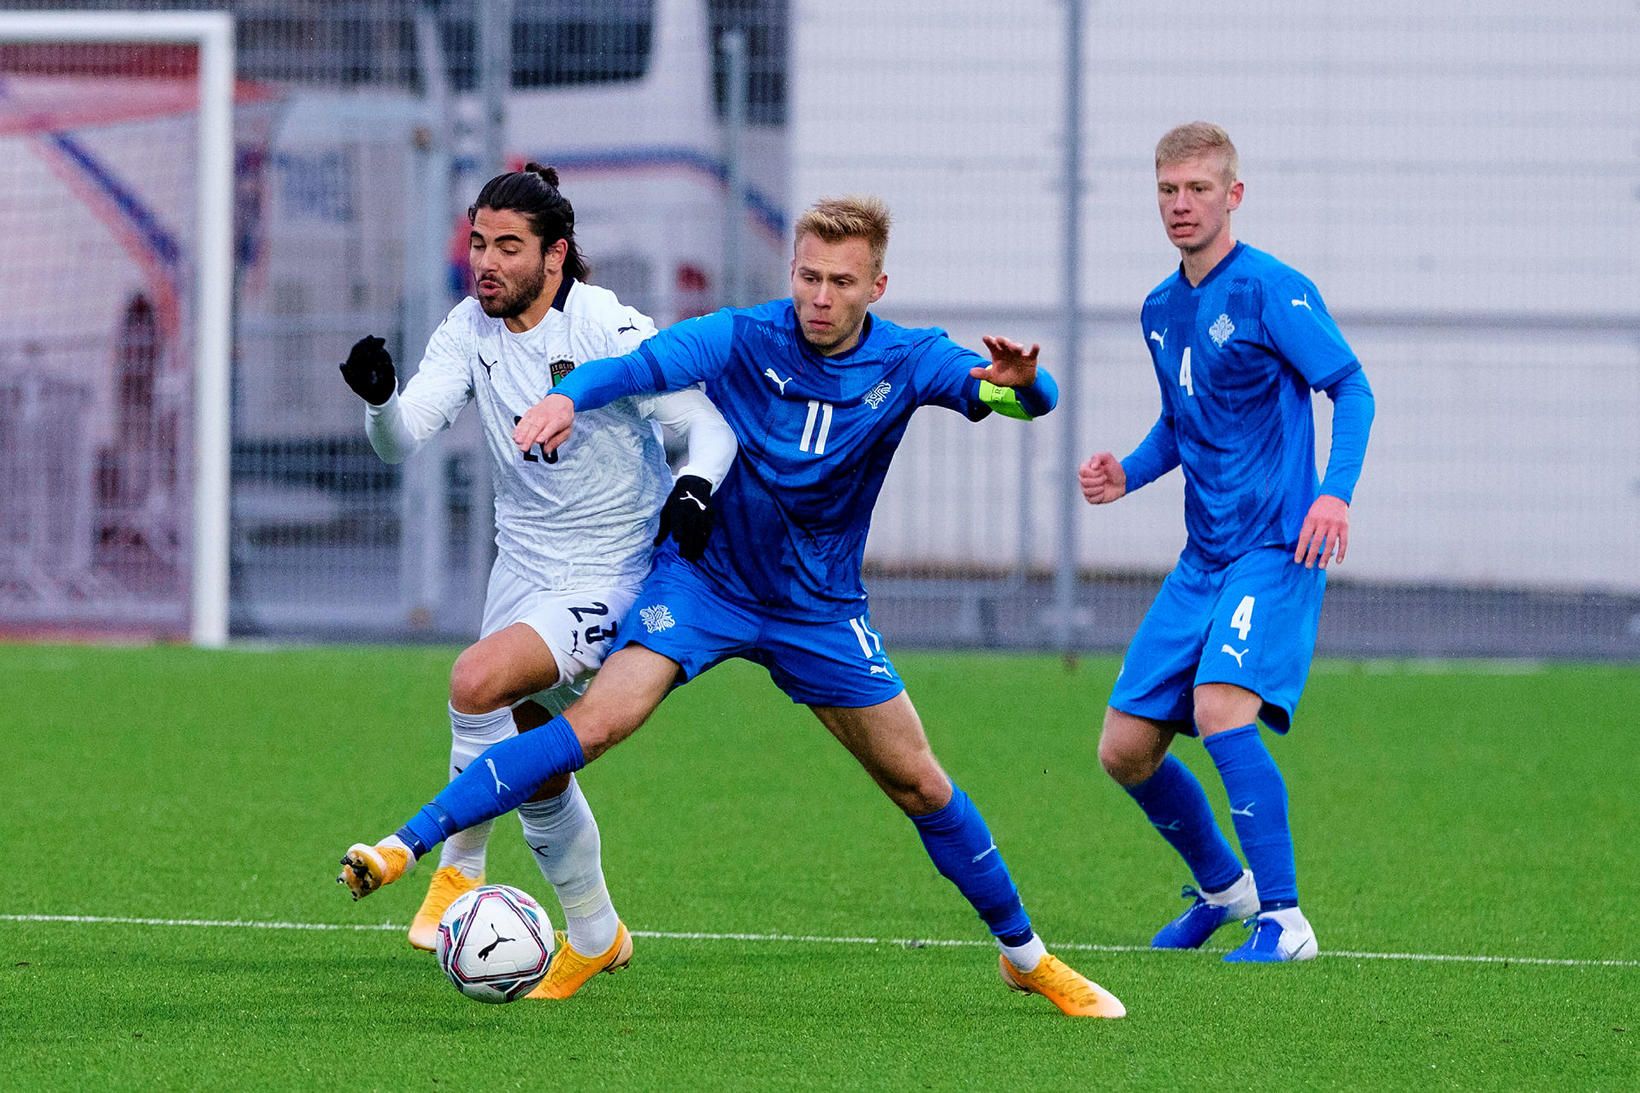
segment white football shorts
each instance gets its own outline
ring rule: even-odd
[[[559,684],[529,697],[556,715],[582,694],[612,647],[620,624],[642,586],[638,583],[572,591],[542,589],[498,560],[493,566],[488,584],[480,638],[516,623],[524,623],[534,630],[552,653],[558,668]]]

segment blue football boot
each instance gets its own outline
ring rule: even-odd
[[[1252,872],[1244,870],[1240,878],[1230,886],[1217,892],[1203,893],[1188,885],[1181,890],[1181,896],[1193,899],[1191,906],[1161,929],[1152,940],[1151,947],[1158,949],[1196,949],[1202,946],[1211,935],[1228,922],[1248,918],[1258,913],[1259,901]]]
[[[1260,913],[1252,923],[1252,931],[1247,941],[1224,957],[1226,963],[1273,963],[1311,960],[1318,954],[1318,943],[1314,931],[1297,906],[1279,910]]]

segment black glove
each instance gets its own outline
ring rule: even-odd
[[[353,392],[370,404],[378,406],[385,404],[396,391],[396,377],[391,355],[385,348],[384,339],[368,335],[355,343],[346,362],[339,366],[341,374]]]
[[[683,475],[677,479],[671,492],[662,507],[658,534],[653,543],[660,545],[669,535],[677,540],[680,555],[689,562],[697,561],[703,556],[715,519],[711,503],[712,487],[705,479],[695,475]]]

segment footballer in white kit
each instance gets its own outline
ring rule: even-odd
[[[366,434],[381,459],[397,464],[475,403],[494,480],[497,555],[488,584],[480,639],[462,653],[452,669],[449,711],[452,735],[450,778],[492,744],[549,721],[577,697],[612,646],[619,624],[648,574],[653,545],[670,533],[684,557],[700,557],[712,527],[711,499],[736,455],[735,436],[700,389],[622,400],[587,415],[574,440],[553,452],[519,451],[511,437],[520,417],[581,362],[625,354],[656,332],[650,319],[586,280],[587,270],[574,239],[574,215],[552,168],[533,164],[489,180],[470,209],[469,254],[477,294],[456,305],[430,338],[419,368],[400,394],[390,355],[379,337],[360,340],[341,369],[348,384],[366,403]],[[598,972],[618,970],[630,961],[632,938],[616,914],[604,882],[596,821],[572,776],[549,783],[518,810],[527,843],[564,908],[566,932],[544,980],[528,997],[567,998]],[[440,916],[456,898],[483,883],[489,822],[449,839],[408,934],[413,947],[433,950]]]
[[[378,454],[387,462],[398,463],[429,437],[452,424],[469,402],[477,404],[494,479],[497,557],[488,586],[482,636],[515,622],[528,623],[554,652],[562,688],[597,668],[648,567],[657,524],[673,480],[653,421],[673,443],[688,442],[688,457],[675,475],[695,475],[718,487],[736,451],[733,436],[698,388],[655,397],[624,399],[589,415],[587,432],[552,454],[520,453],[511,440],[518,418],[579,362],[625,353],[656,332],[651,319],[619,303],[613,292],[566,277],[545,318],[523,334],[513,334],[469,297],[456,306],[432,336],[417,375],[383,406],[367,406],[367,433]],[[704,421],[704,437],[690,432]]]

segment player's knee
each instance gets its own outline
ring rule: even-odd
[[[942,776],[936,780],[897,783],[882,786],[895,805],[909,815],[918,816],[933,813],[949,804],[952,796],[951,782]]]
[[[510,695],[505,694],[501,674],[480,655],[470,648],[460,655],[452,667],[450,685],[450,702],[455,709],[464,713],[484,713],[509,704]]]
[[[1200,733],[1210,735],[1248,724],[1258,716],[1261,703],[1257,695],[1237,687],[1205,685],[1196,689],[1193,704],[1194,721]]]
[[[1153,776],[1166,755],[1166,744],[1153,725],[1111,708],[1107,708],[1098,745],[1098,756],[1101,766],[1112,779],[1123,786],[1137,785]]]
[[[1155,773],[1157,762],[1149,751],[1137,750],[1123,744],[1117,735],[1107,730],[1101,736],[1098,747],[1098,758],[1103,769],[1113,780],[1124,786],[1135,785],[1146,780]]]
[[[874,779],[898,808],[910,815],[925,815],[939,810],[949,803],[954,792],[951,781],[930,752],[925,752],[913,761],[870,769]]]
[[[647,717],[649,711],[638,706],[626,694],[600,692],[596,686],[564,713],[581,745],[585,758],[589,762],[625,739],[638,729]]]

